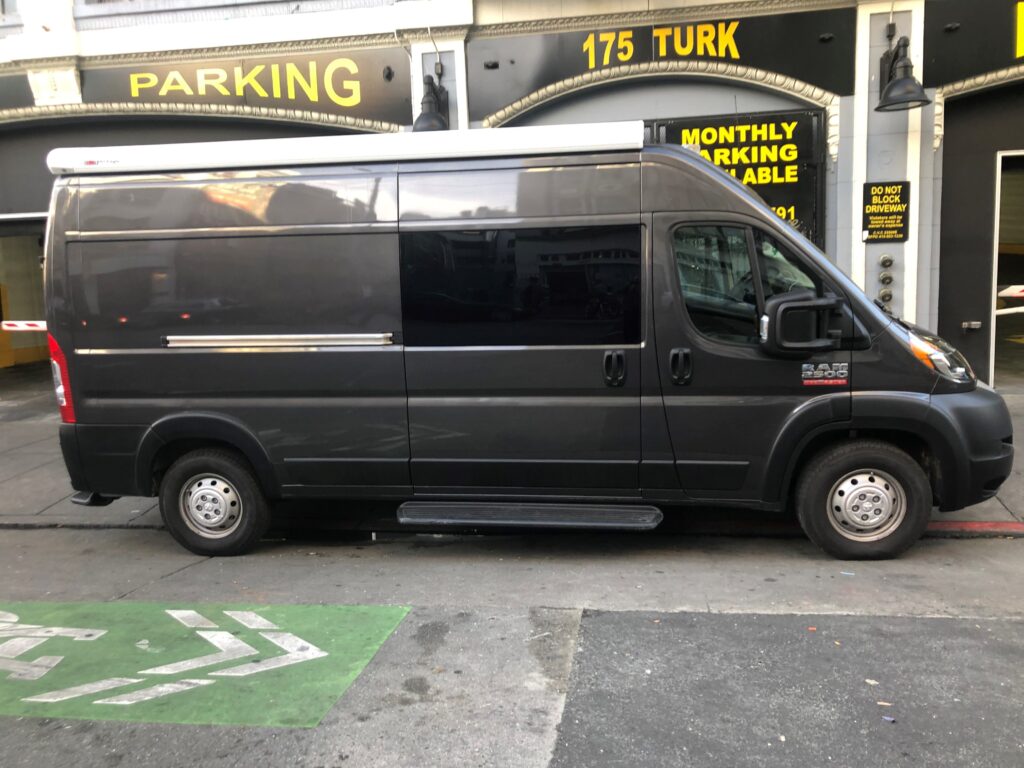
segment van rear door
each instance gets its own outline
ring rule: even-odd
[[[748,217],[724,214],[656,213],[653,218],[654,296],[670,296],[674,300],[654,303],[659,374],[680,487],[692,498],[751,500],[764,499],[765,489],[782,482],[776,463],[790,441],[799,441],[814,425],[850,417],[850,350],[844,349],[783,357],[767,355],[760,341],[765,302],[782,295],[810,297],[837,295],[836,291],[784,235]],[[836,334],[849,333],[840,313],[823,321],[837,326]]]

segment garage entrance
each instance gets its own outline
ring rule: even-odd
[[[995,383],[1002,392],[1024,393],[1024,151],[1001,154],[998,198],[999,204],[996,225],[996,246],[993,352]]]

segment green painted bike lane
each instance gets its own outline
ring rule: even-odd
[[[167,723],[294,727],[315,727],[359,675],[409,612],[405,606],[261,605],[127,602],[115,603],[0,602],[0,715]]]

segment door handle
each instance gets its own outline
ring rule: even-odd
[[[689,383],[692,377],[692,356],[689,348],[675,348],[671,350],[669,362],[672,382],[678,385],[684,385]]]
[[[605,351],[603,363],[604,377],[607,385],[615,387],[621,386],[624,384],[626,376],[626,363],[624,351],[618,350]]]

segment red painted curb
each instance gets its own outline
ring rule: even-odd
[[[1024,523],[1012,521],[931,521],[928,526],[927,532],[1000,535],[1024,536]]]

